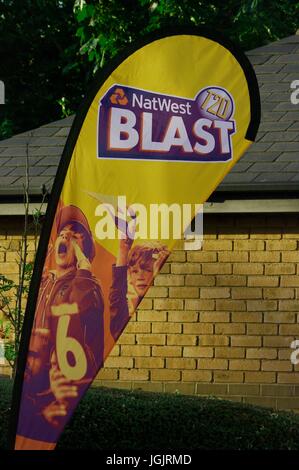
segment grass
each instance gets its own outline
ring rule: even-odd
[[[62,435],[57,448],[62,449],[116,449],[155,450],[202,449],[211,450],[218,449],[254,450],[275,449],[299,450],[299,416],[293,413],[277,412],[270,409],[237,403],[215,398],[208,398],[171,394],[154,393],[137,391],[133,392],[99,387],[90,389],[78,407],[71,421]],[[10,380],[1,379],[0,384],[0,449],[5,449],[10,406],[12,384]]]

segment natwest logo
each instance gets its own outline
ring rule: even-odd
[[[214,162],[224,162],[232,159],[232,136],[236,131],[236,125],[233,118],[234,110],[234,104],[232,96],[223,88],[215,86],[206,87],[198,92],[194,99],[161,94],[121,85],[113,85],[102,98],[99,105],[98,140],[98,158],[175,161]]]

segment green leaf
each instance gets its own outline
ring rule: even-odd
[[[88,9],[86,5],[78,12],[80,13],[77,13],[76,18],[79,23],[84,21],[89,15],[88,13]]]

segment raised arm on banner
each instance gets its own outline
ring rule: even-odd
[[[72,239],[72,244],[74,248],[75,254],[77,261],[77,268],[80,269],[85,269],[90,271],[91,269],[91,264],[87,257],[84,254],[82,250],[78,244],[75,239]]]

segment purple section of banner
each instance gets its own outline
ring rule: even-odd
[[[58,278],[52,271],[42,278],[35,318],[24,377],[22,398],[21,402],[18,429],[18,434],[27,438],[45,441],[51,443],[55,443],[72,414],[103,362],[104,335],[103,318],[104,305],[102,291],[97,281],[88,270],[80,269],[74,269]],[[76,380],[67,379],[61,372],[57,355],[59,324],[66,321],[67,331],[62,339],[64,348],[63,353],[69,364],[69,369],[73,369],[76,364],[76,359],[68,343],[80,345],[80,353],[87,358],[84,376]],[[76,304],[77,312],[69,315],[65,312],[59,316],[53,315],[53,309],[59,309]]]
[[[236,131],[235,122],[232,118],[234,110],[233,99],[226,90],[218,87],[210,87],[200,90],[194,100],[180,97],[160,94],[115,84],[105,95],[100,102],[98,129],[98,158],[149,160],[161,160],[205,162],[224,162],[232,159],[232,149],[231,136]]]

